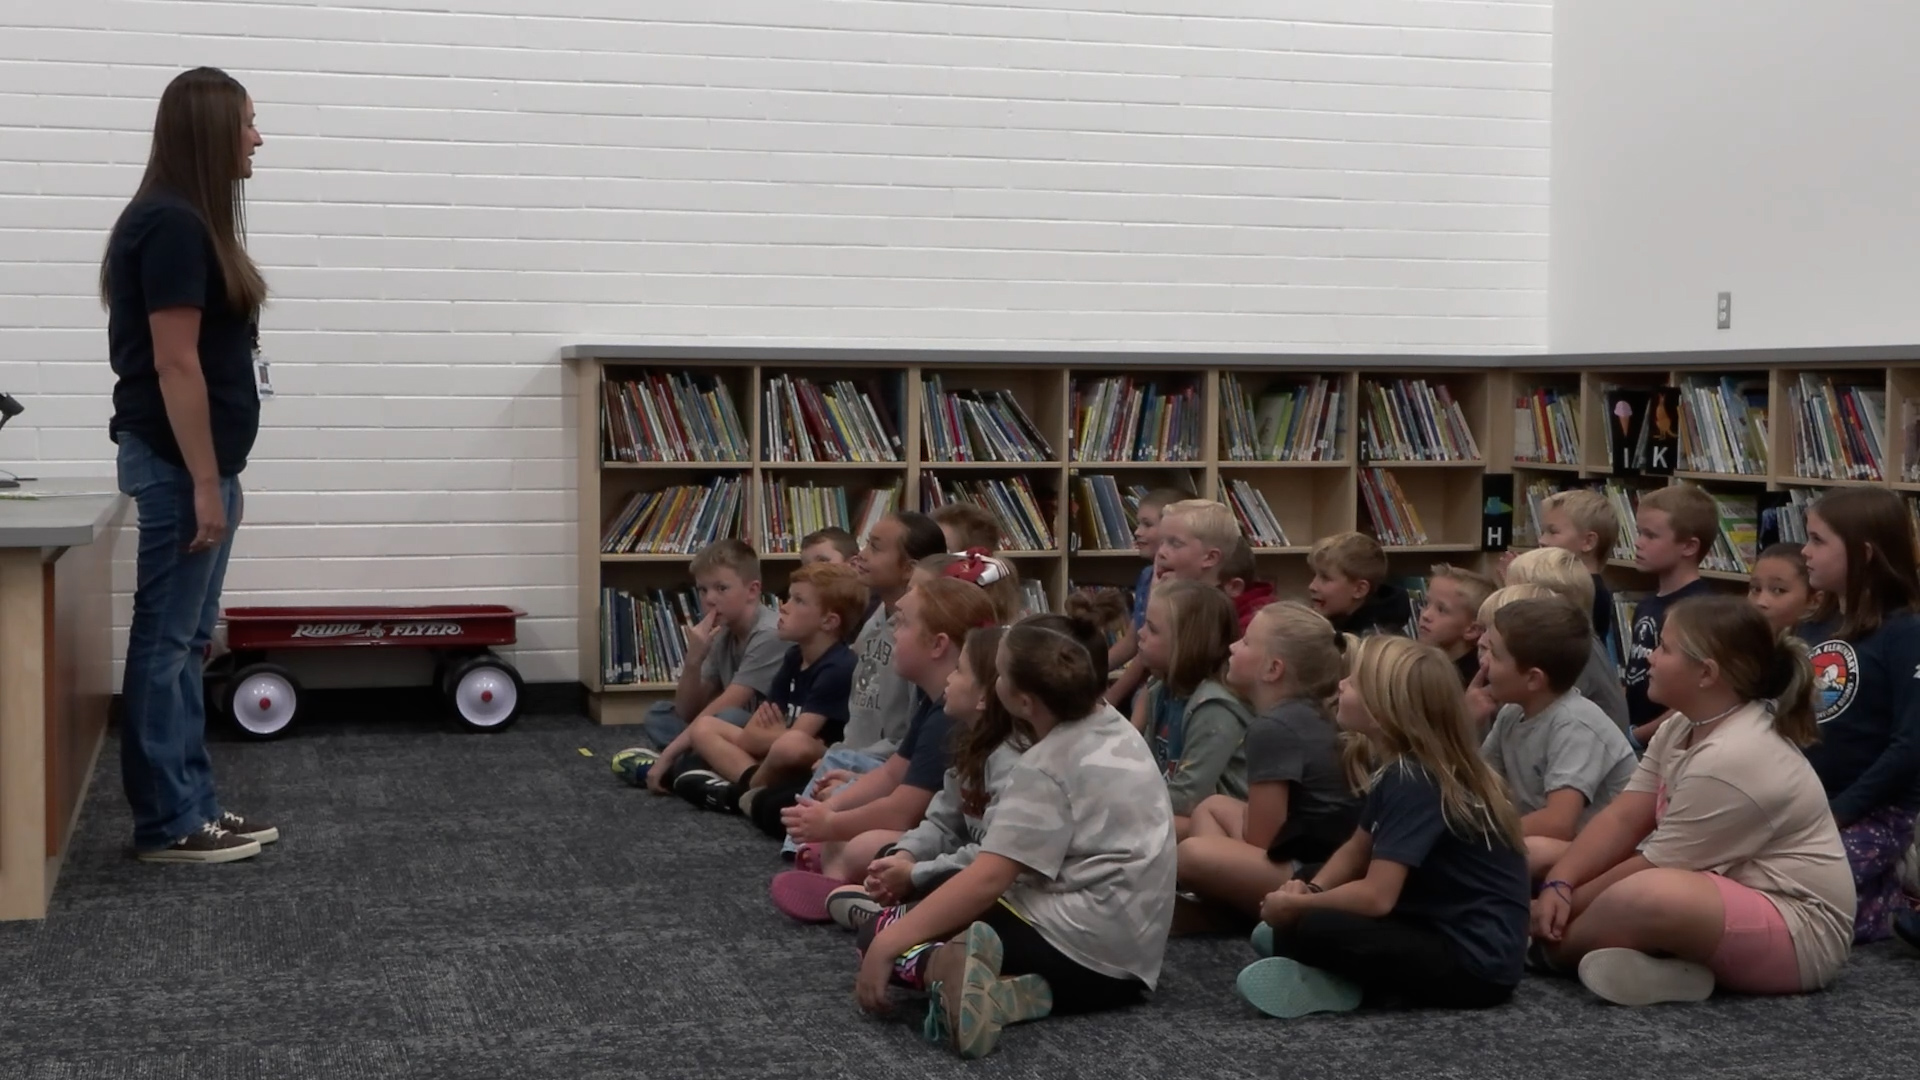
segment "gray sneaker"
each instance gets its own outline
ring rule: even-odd
[[[259,855],[263,849],[258,841],[230,832],[217,823],[210,821],[168,847],[135,853],[140,860],[149,862],[214,864],[241,860]]]

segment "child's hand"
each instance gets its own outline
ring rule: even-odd
[[[1498,709],[1498,704],[1493,698],[1488,687],[1488,670],[1484,660],[1466,691],[1466,703],[1470,719],[1483,731],[1490,724]]]
[[[900,949],[887,950],[881,940],[886,936],[884,930],[869,946],[862,960],[856,982],[855,993],[857,1003],[862,1010],[872,1015],[884,1015],[892,1012],[893,1006],[889,991],[893,960]]]
[[[836,791],[854,778],[855,774],[845,769],[833,769],[824,774],[816,784],[813,793],[814,798],[824,800],[830,797]]]
[[[1520,553],[1511,549],[1502,552],[1498,559],[1499,576],[1503,585],[1510,566]]]
[[[648,770],[646,781],[646,787],[649,792],[656,795],[664,795],[670,793],[667,784],[667,776],[674,761],[672,757],[662,754]]]
[[[869,895],[882,904],[888,906],[897,905],[904,902],[912,892],[912,869],[915,861],[912,855],[901,852],[897,852],[870,863],[864,886]]]
[[[719,625],[718,610],[709,608],[699,621],[687,627],[685,631],[685,662],[689,665],[694,665],[700,660],[704,660],[711,647]]]
[[[824,842],[833,838],[828,834],[835,813],[822,802],[804,797],[794,805],[781,810],[782,822],[791,838],[797,842]]]
[[[1561,941],[1571,914],[1571,901],[1569,895],[1561,888],[1544,888],[1532,902],[1530,912],[1530,929],[1532,936],[1550,942],[1557,943]]]
[[[762,703],[749,720],[749,726],[754,727],[782,729],[786,727],[785,716],[782,710],[771,702],[767,701]]]
[[[1300,899],[1300,895],[1311,892],[1303,888],[1300,893],[1291,892],[1284,887],[1271,893],[1263,900],[1260,911],[1260,916],[1263,922],[1276,927],[1289,925],[1298,920],[1304,909]]]
[[[1287,881],[1276,891],[1288,895],[1303,896],[1312,894],[1312,889],[1306,880],[1295,878]]]

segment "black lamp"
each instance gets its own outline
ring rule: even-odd
[[[0,393],[0,429],[10,420],[25,411],[23,405],[10,394]],[[20,481],[10,472],[0,477],[0,489],[19,488]]]

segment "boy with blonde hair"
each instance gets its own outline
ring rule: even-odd
[[[1238,521],[1226,504],[1206,499],[1186,499],[1165,506],[1160,523],[1160,546],[1155,559],[1155,581],[1186,580],[1217,586],[1221,584],[1220,568],[1242,536]]]
[[[1637,750],[1644,750],[1668,712],[1647,697],[1648,659],[1657,647],[1667,611],[1684,598],[1711,593],[1711,586],[1700,577],[1699,565],[1710,548],[1719,526],[1718,504],[1701,488],[1680,484],[1652,490],[1641,497],[1636,513],[1636,566],[1657,578],[1656,593],[1638,602],[1630,631],[1624,677],[1632,739]]]
[[[1507,569],[1508,585],[1535,584],[1549,589],[1558,597],[1585,613],[1593,604],[1592,577],[1578,556],[1565,548],[1543,547],[1521,553]],[[1588,661],[1574,686],[1625,732],[1629,724],[1627,702],[1614,666],[1600,636],[1591,636]]]
[[[1109,662],[1112,667],[1120,669],[1120,674],[1109,690],[1107,700],[1112,704],[1130,706],[1133,696],[1146,679],[1145,669],[1133,662],[1137,653],[1139,632],[1144,621],[1152,586],[1157,574],[1157,557],[1161,545],[1160,528],[1166,508],[1189,498],[1186,492],[1172,488],[1158,488],[1150,491],[1141,498],[1135,512],[1134,545],[1147,563],[1138,576],[1133,593],[1133,604],[1128,627],[1110,652]]]
[[[1498,587],[1493,579],[1481,573],[1443,563],[1431,566],[1425,603],[1418,621],[1417,639],[1441,650],[1454,662],[1464,687],[1471,684],[1481,667],[1477,645],[1483,631],[1477,617],[1480,608]]]
[[[1361,636],[1374,633],[1404,634],[1412,614],[1406,592],[1386,580],[1388,565],[1386,554],[1376,539],[1358,532],[1347,532],[1323,538],[1314,544],[1307,558],[1314,575],[1308,587],[1313,607],[1329,620],[1338,631]]]
[[[1612,618],[1612,595],[1603,578],[1603,570],[1618,538],[1619,520],[1611,503],[1602,492],[1587,488],[1579,488],[1555,493],[1543,501],[1538,529],[1540,546],[1568,550],[1577,557],[1590,575],[1593,587],[1592,616],[1595,633],[1604,639],[1609,635]]]

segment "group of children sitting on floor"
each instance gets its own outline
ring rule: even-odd
[[[1623,1005],[1818,990],[1836,977],[1854,944],[1898,934],[1920,945],[1912,851],[1920,787],[1920,555],[1902,500],[1882,488],[1837,489],[1810,508],[1806,543],[1763,551],[1745,600],[1710,590],[1697,569],[1719,526],[1714,502],[1695,487],[1650,491],[1638,505],[1636,562],[1657,584],[1635,610],[1621,679],[1605,645],[1613,602],[1599,574],[1617,530],[1611,506],[1595,491],[1567,491],[1545,502],[1539,547],[1502,562],[1503,581],[1455,566],[1434,566],[1417,625],[1376,541],[1353,532],[1314,545],[1307,603],[1273,598],[1228,507],[1166,491],[1142,500],[1136,542],[1147,559],[1128,614],[1077,594],[1068,613],[1021,617],[1021,593],[990,514],[966,505],[884,518],[858,550],[843,531],[810,535],[777,616],[763,604],[755,552],[736,540],[714,544],[692,562],[703,606],[674,699],[647,719],[658,748],[621,751],[613,768],[633,783],[748,819],[782,841],[795,867],[772,878],[771,901],[791,917],[853,929],[862,957],[855,995],[873,1013],[924,994],[926,1036],[971,1057],[991,1052],[1007,1024],[1128,1004],[1156,986],[1169,934],[1252,927],[1257,960],[1239,974],[1238,989],[1261,1012],[1284,1018],[1375,1003],[1479,1008],[1507,1001],[1526,970],[1574,975],[1597,997]]]

